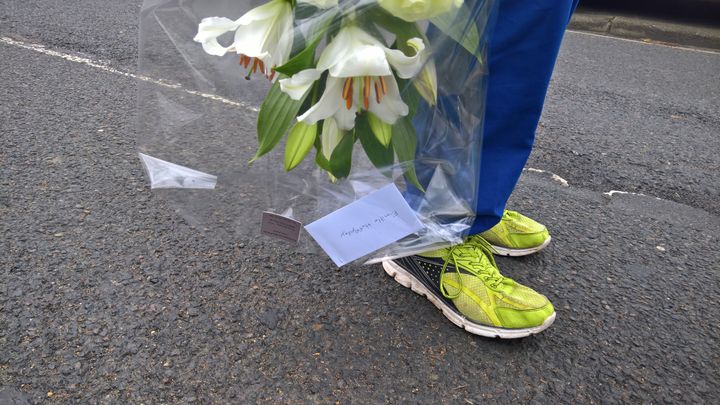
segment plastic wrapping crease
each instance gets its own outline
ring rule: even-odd
[[[399,257],[461,242],[474,221],[482,140],[487,34],[494,6],[491,1],[464,1],[459,11],[438,16],[418,24],[426,42],[426,73],[436,78],[437,86],[434,90],[420,76],[398,84],[401,98],[411,98],[411,92],[426,94],[435,90],[437,99],[434,105],[420,98],[412,123],[417,134],[414,160],[399,161],[378,169],[369,158],[358,141],[352,153],[352,169],[346,178],[334,179],[315,165],[312,151],[305,160],[289,172],[285,171],[283,143],[251,164],[258,147],[257,123],[259,108],[273,83],[260,73],[248,79],[249,73],[232,50],[223,56],[208,55],[200,43],[194,41],[200,21],[208,17],[226,17],[233,21],[266,1],[244,0],[145,0],[141,14],[139,53],[139,73],[173,84],[190,92],[148,83],[140,83],[138,103],[139,155],[152,188],[159,197],[166,199],[188,221],[232,238],[259,236],[261,215],[265,211],[279,213],[307,224],[339,209],[391,183],[395,183],[423,225],[423,229],[363,258],[370,263],[394,257]],[[311,39],[314,19],[333,21],[337,9],[315,7],[331,1],[297,1],[294,8],[293,31],[294,44],[306,44]],[[373,2],[369,0],[346,0],[339,3],[347,11],[351,6],[354,20],[388,48],[396,44],[395,34],[361,15]],[[296,249],[313,250],[315,245],[305,234]],[[416,171],[421,191],[406,177],[410,167]],[[233,42],[233,33],[218,37],[219,46],[226,46]],[[315,61],[327,45],[324,39],[316,50]],[[210,94],[217,97],[196,97],[192,94]]]

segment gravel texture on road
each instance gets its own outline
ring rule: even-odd
[[[70,2],[60,2],[45,0],[9,0],[0,5],[0,34],[17,39],[42,44],[50,48],[67,50],[105,60],[112,60],[115,65],[134,70],[137,59],[139,13],[143,0],[77,0]]]
[[[0,233],[0,403],[238,403],[357,402],[361,403],[598,402],[719,402],[720,360],[718,318],[720,255],[716,248],[720,226],[718,198],[717,79],[720,54],[701,54],[571,33],[566,42],[548,100],[536,150],[528,166],[557,173],[570,183],[567,187],[548,173],[526,171],[510,204],[550,227],[554,242],[540,254],[520,259],[498,258],[503,273],[546,294],[558,309],[557,323],[540,335],[512,342],[474,337],[453,326],[426,300],[395,283],[377,266],[350,266],[337,270],[326,257],[294,252],[285,245],[261,238],[227,239],[188,224],[149,190],[136,154],[135,113],[137,81],[7,44],[0,44]],[[119,30],[131,29],[136,4],[103,2],[48,6],[49,2],[27,1],[0,12],[2,36],[34,41],[69,52],[86,52],[121,66],[131,65],[134,50],[124,37],[101,31],[83,18],[91,10],[105,26],[115,18]],[[66,40],[68,25],[57,14],[67,14],[82,42]],[[24,24],[34,17],[43,22],[35,29]],[[606,194],[612,189],[650,195]]]
[[[602,192],[617,190],[647,194],[702,209],[720,216],[720,161],[717,154],[720,146],[720,53],[704,52],[631,42],[582,33],[569,33],[566,37],[549,92],[534,151],[527,165],[553,171],[574,185]]]

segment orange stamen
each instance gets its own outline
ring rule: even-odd
[[[380,104],[382,97],[381,90],[380,90],[378,82],[375,82],[374,87],[375,87],[375,91],[376,99],[377,103]]]
[[[258,63],[259,69],[262,73],[265,73],[265,69],[264,62],[262,60],[258,59]]]
[[[272,81],[274,79],[276,72],[274,69],[271,72],[270,77],[269,75],[268,80]]]
[[[352,79],[348,79],[348,84],[349,82],[347,97],[345,100],[345,106],[348,110],[352,108],[352,89],[353,79],[351,78]]]
[[[252,72],[255,73],[257,71],[258,63],[259,60],[257,58],[253,58]]]
[[[248,56],[244,55],[242,55],[243,67],[247,69],[250,61],[250,58]]]
[[[380,76],[379,78],[383,95],[387,95],[387,88],[385,80],[383,76]]]
[[[369,106],[369,98],[371,89],[370,84],[371,80],[369,76],[365,76],[364,79],[363,98],[364,104],[364,108],[367,110]]]
[[[352,107],[353,101],[353,91],[352,86],[349,86],[348,96],[346,99],[346,107],[349,111]],[[352,84],[352,79],[351,82]]]
[[[347,78],[344,84],[342,93],[342,97],[343,99],[347,99],[348,97],[348,93],[350,92],[352,85],[352,78]]]

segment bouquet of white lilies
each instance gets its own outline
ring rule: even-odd
[[[234,238],[261,232],[314,250],[314,244],[304,244],[300,225],[340,265],[375,250],[376,258],[405,255],[460,241],[474,221],[480,168],[488,23],[492,21],[493,0],[145,0],[141,14],[139,58],[138,138],[140,154],[152,188],[193,225]],[[343,245],[355,253],[346,255]]]
[[[248,79],[259,74],[273,83],[260,108],[257,123],[259,147],[251,162],[275,148],[286,134],[284,169],[288,172],[301,163],[314,147],[316,151],[315,163],[334,179],[345,178],[350,174],[353,146],[359,140],[371,162],[380,169],[396,162],[410,162],[415,158],[417,137],[412,121],[421,97],[430,105],[435,105],[437,96],[437,72],[422,26],[428,21],[471,52],[477,52],[478,36],[476,27],[462,20],[469,29],[463,32],[455,28],[464,0],[271,0],[234,20],[224,17],[207,17],[200,22],[195,41],[200,43],[207,54],[218,56],[235,54]],[[408,181],[420,188],[413,164],[407,164],[405,173]],[[231,32],[234,38],[227,46],[221,45],[217,38]]]

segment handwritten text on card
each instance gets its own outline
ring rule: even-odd
[[[423,226],[394,184],[390,184],[320,219],[306,226],[306,229],[337,265],[341,266],[382,248],[408,235],[419,231]]]

